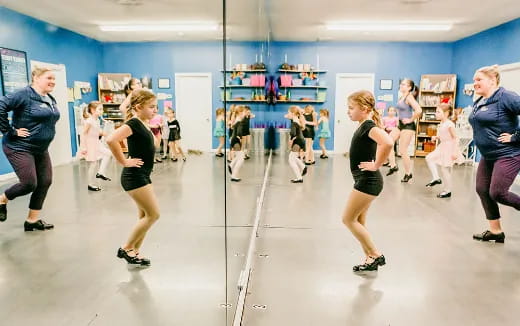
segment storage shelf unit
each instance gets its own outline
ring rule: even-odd
[[[282,86],[282,80],[279,84],[279,89],[284,91],[284,95],[286,96],[287,100],[278,100],[277,103],[302,104],[321,104],[325,103],[326,93],[327,86],[322,85],[303,85],[304,80],[300,80],[298,84],[294,85],[294,80],[291,76],[291,86]],[[319,81],[319,74],[323,74],[327,72],[326,70],[315,70],[311,69],[307,70],[299,70],[277,69],[281,76],[280,79],[284,76],[291,74],[311,73],[317,75]],[[297,98],[310,97],[312,96],[303,96],[310,93],[307,92],[310,90],[314,91],[314,100],[298,100]],[[298,95],[294,96],[296,94],[291,94],[291,90],[301,90]],[[287,81],[285,84],[288,85]]]
[[[98,73],[98,92],[99,100],[103,105],[103,118],[120,122],[116,124],[116,127],[122,123],[124,119],[123,113],[113,108],[118,106],[122,103],[126,97],[124,90],[124,87],[131,78],[131,74],[127,73]]]
[[[432,118],[435,114],[436,108],[439,104],[445,101],[452,105],[455,105],[457,76],[454,74],[429,74],[427,75],[422,75],[419,90],[419,104],[423,110],[422,116],[417,125],[415,147],[415,156],[419,157],[423,157],[429,154],[435,147],[435,143],[431,141],[432,135],[427,135],[428,129],[436,129],[441,121]],[[431,149],[426,151],[426,148]]]
[[[328,71],[324,70],[290,70],[280,69],[277,71],[287,73],[325,73]]]
[[[251,85],[232,85],[234,84],[227,85],[229,76],[227,74],[244,73],[248,73],[253,75],[251,76],[245,76],[245,78],[249,78],[253,76],[257,76],[267,72],[267,69],[247,69],[243,70],[221,70],[221,72],[225,72],[226,74],[224,81],[227,84],[218,86],[221,90],[221,101],[223,102],[226,97],[226,102],[241,103],[266,103],[264,90],[265,86]],[[238,99],[233,99],[233,97],[242,97],[246,98],[242,100]],[[245,90],[249,90],[251,94],[247,94]]]

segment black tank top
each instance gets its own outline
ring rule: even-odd
[[[313,115],[312,113],[310,114],[304,114],[305,120],[309,122],[312,122],[313,120]],[[313,130],[314,129],[314,125],[306,125],[305,127],[310,130]]]
[[[133,167],[123,167],[123,173],[131,173],[150,174],[153,168],[155,150],[153,133],[137,118],[132,118],[125,123],[132,129],[132,134],[127,138],[128,148],[128,154],[130,158],[139,158],[143,161],[143,165],[139,168]]]
[[[291,124],[290,137],[293,138],[299,138],[304,139],[302,132],[302,129],[300,125],[292,120],[291,119]]]
[[[377,143],[369,137],[369,133],[372,128],[376,127],[376,124],[371,120],[365,120],[356,130],[352,138],[349,154],[350,154],[350,168],[352,172],[356,172],[360,171],[358,165],[362,162],[369,162],[375,159],[377,147]]]
[[[242,123],[242,127],[244,132],[249,131],[250,127],[250,118],[247,116],[243,118]]]

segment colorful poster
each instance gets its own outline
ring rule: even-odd
[[[4,95],[10,94],[19,89],[28,85],[29,83],[27,67],[26,52],[4,48],[0,48],[0,58],[1,72],[2,86]]]

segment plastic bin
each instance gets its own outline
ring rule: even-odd
[[[251,151],[257,153],[259,153],[264,152],[265,148],[264,138],[265,136],[265,129],[261,128],[251,128]]]

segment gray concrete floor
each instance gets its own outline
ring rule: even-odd
[[[520,213],[508,208],[502,208],[507,239],[504,245],[471,241],[471,234],[487,227],[475,190],[473,167],[457,167],[454,174],[455,184],[454,196],[447,200],[435,199],[436,190],[424,188],[429,176],[423,160],[417,159],[413,182],[404,185],[399,182],[402,173],[386,178],[384,193],[373,203],[367,222],[376,242],[389,261],[378,273],[361,277],[351,273],[351,267],[361,261],[362,254],[356,241],[341,223],[340,215],[352,185],[347,159],[336,155],[311,167],[303,185],[288,183],[292,176],[284,156],[276,156],[274,162],[264,205],[256,260],[245,308],[243,325],[328,325],[516,325],[520,314],[515,308],[520,302]],[[22,227],[28,201],[27,196],[10,202],[8,220],[0,225],[0,325],[212,325],[231,325],[237,297],[236,283],[244,262],[266,161],[265,156],[255,156],[244,165],[241,183],[225,181],[223,160],[207,155],[189,157],[186,163],[165,163],[157,165],[152,177],[163,215],[148,236],[143,252],[153,260],[153,267],[142,270],[130,269],[114,256],[136,219],[134,204],[119,186],[119,169],[114,165],[109,174],[115,181],[102,183],[104,190],[98,193],[87,192],[85,163],[56,167],[54,181],[41,216],[56,225],[55,231],[24,233]],[[227,301],[232,307],[221,307]]]
[[[368,226],[375,241],[387,258],[387,264],[378,271],[361,277],[352,273],[352,266],[361,263],[363,256],[358,243],[341,222],[341,214],[353,182],[348,169],[348,160],[341,156],[319,161],[310,168],[303,184],[290,184],[291,173],[284,157],[274,159],[273,171],[265,202],[255,266],[246,301],[243,326],[282,325],[286,326],[319,325],[335,326],[440,325],[518,325],[520,298],[520,213],[510,208],[502,207],[503,223],[507,236],[505,245],[472,241],[472,233],[483,231],[487,225],[479,200],[474,190],[474,167],[456,167],[454,173],[454,190],[452,199],[439,199],[434,196],[441,189],[430,189],[423,187],[431,178],[423,159],[417,159],[414,177],[408,185],[399,183],[403,172],[386,178],[384,191],[371,207],[368,217]],[[520,192],[516,185],[513,190]]]
[[[0,225],[0,325],[87,325],[91,326],[112,325],[229,325],[233,317],[237,296],[236,283],[244,261],[251,223],[264,170],[264,156],[256,157],[246,163],[243,168],[244,181],[238,184],[225,182],[224,172],[226,168],[223,159],[214,158],[210,153],[200,156],[189,156],[186,163],[167,162],[156,165],[152,178],[161,209],[161,218],[149,233],[142,250],[152,261],[152,267],[144,270],[128,269],[125,263],[115,257],[117,248],[123,243],[136,220],[136,209],[130,198],[122,190],[119,183],[120,169],[113,164],[109,175],[114,179],[110,182],[99,181],[104,190],[96,193],[87,191],[85,162],[81,162],[54,168],[54,181],[45,204],[42,217],[57,226],[53,231],[24,233],[22,225],[27,211],[28,197],[21,197],[8,204],[8,220]],[[225,224],[229,226],[226,261]],[[2,191],[15,180],[9,180],[1,186]],[[227,200],[227,222],[224,213],[225,197]],[[226,296],[232,307],[225,309]],[[228,196],[223,196],[226,185]]]

